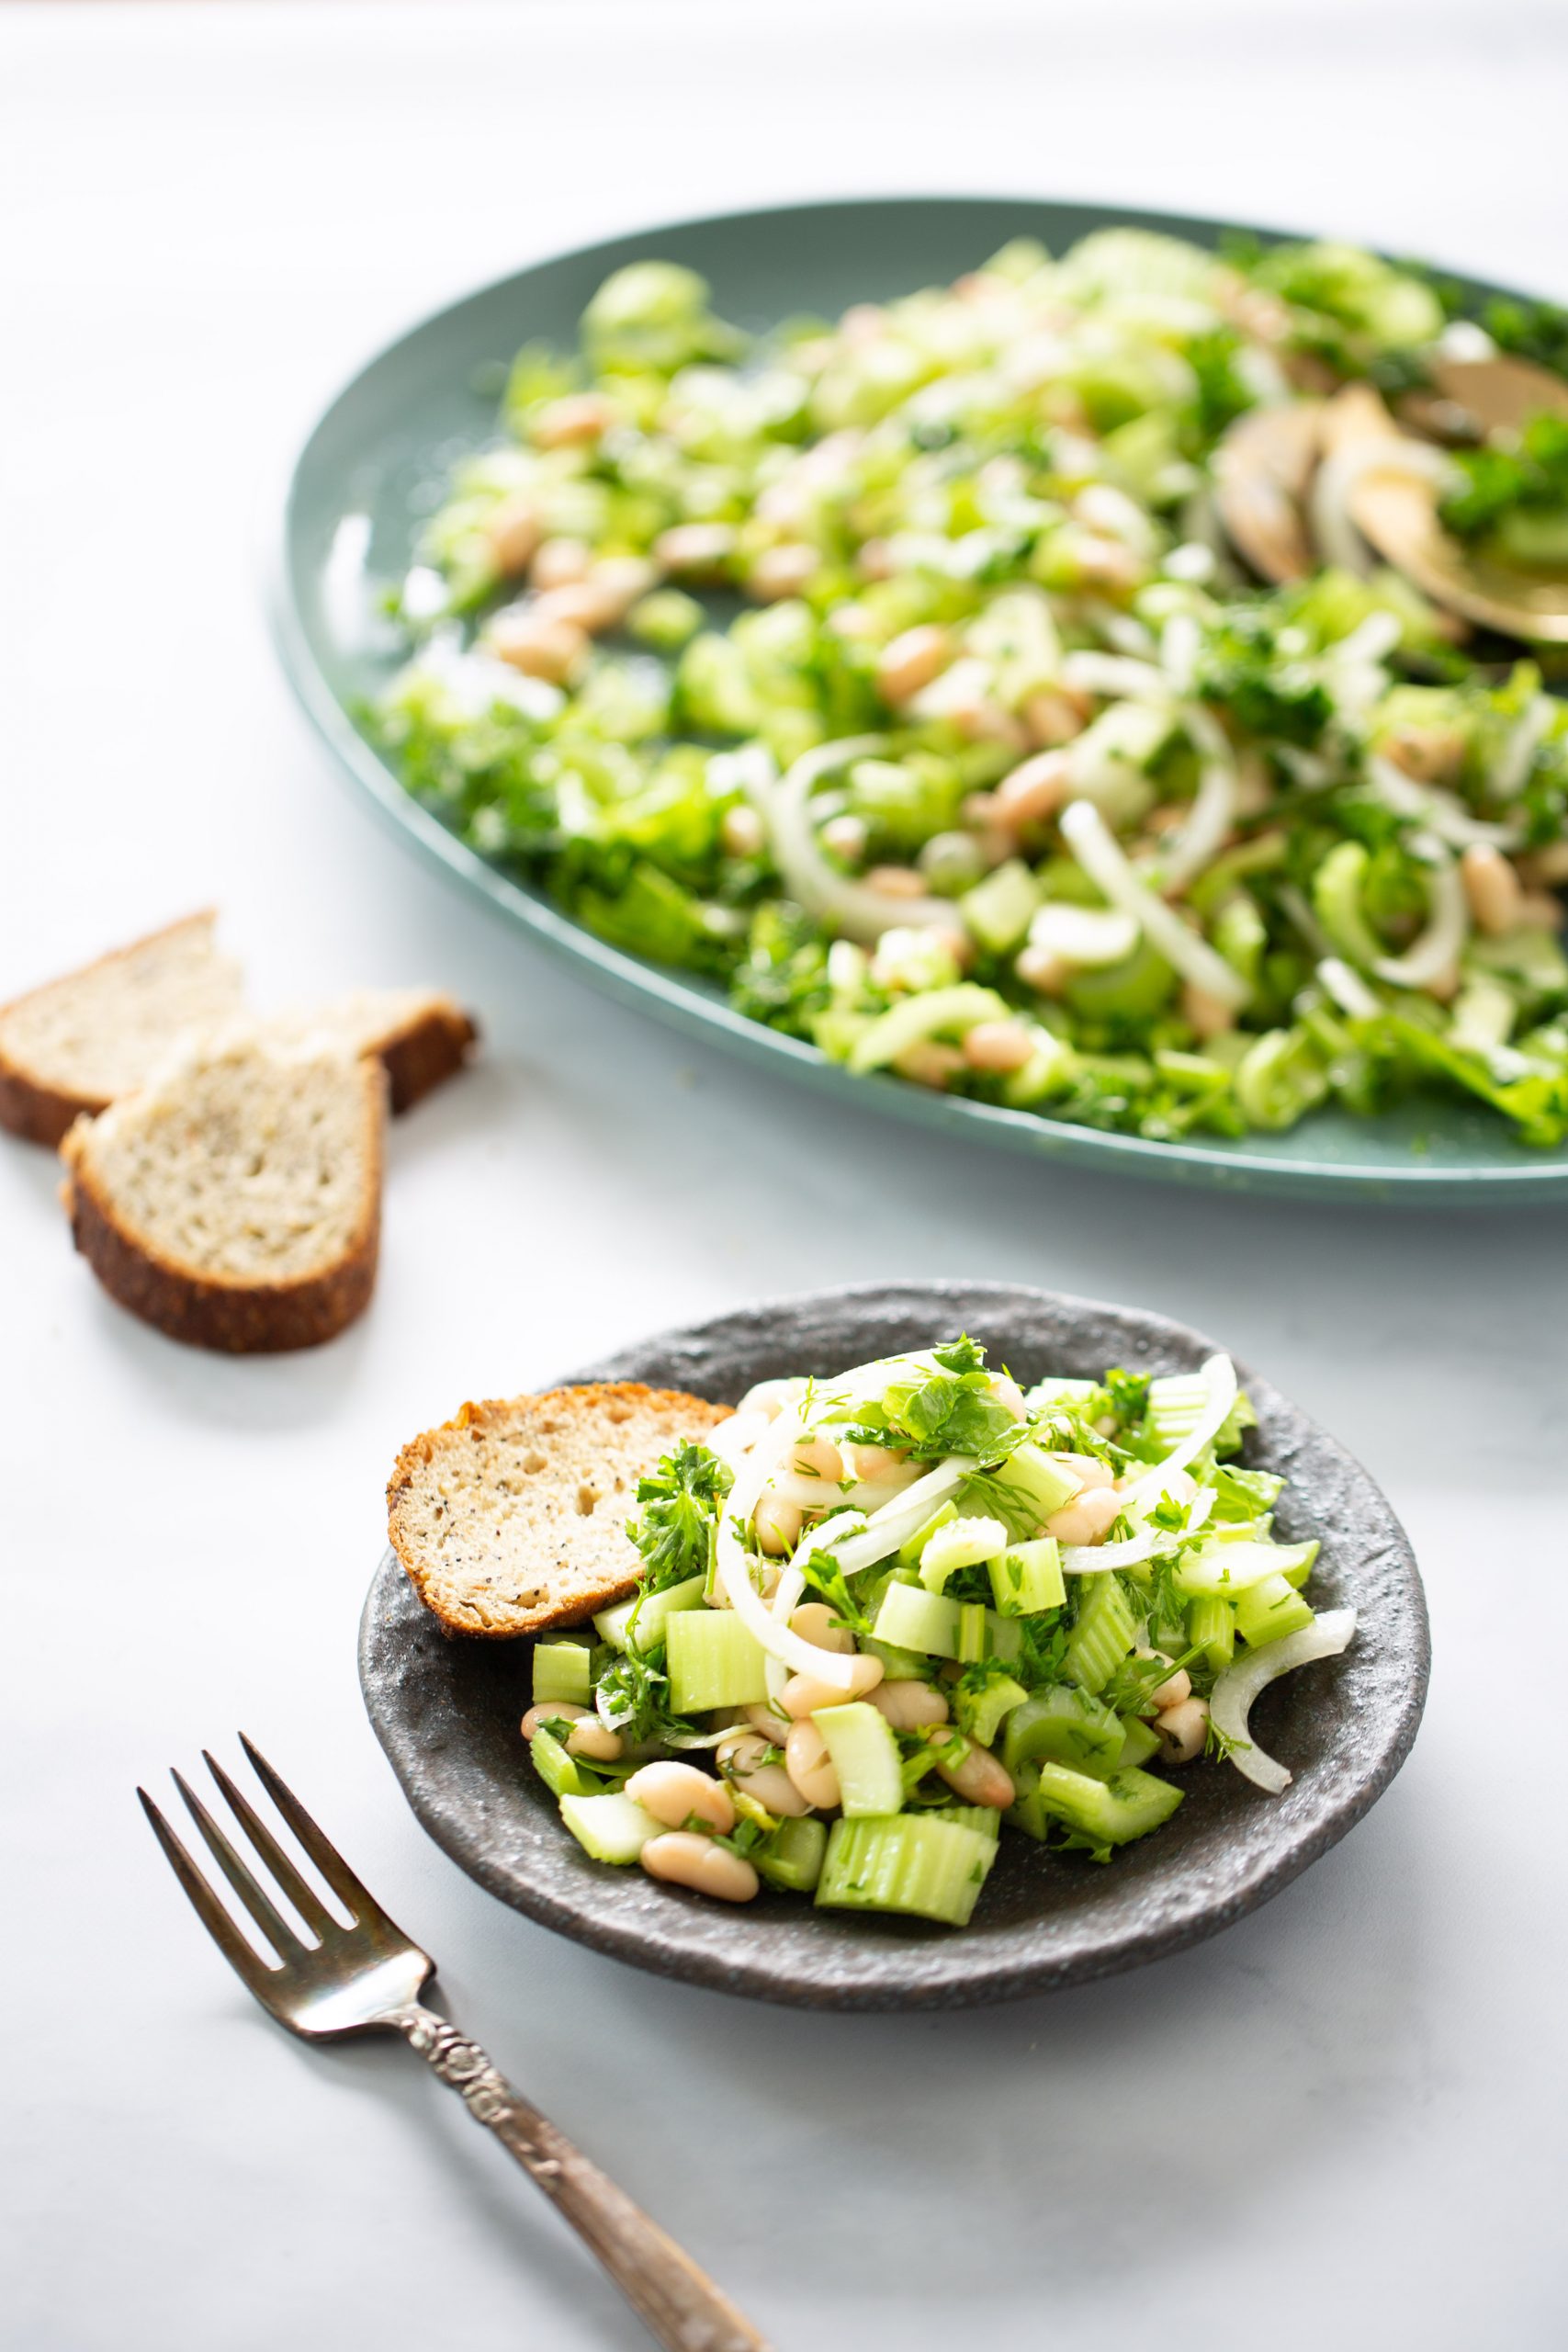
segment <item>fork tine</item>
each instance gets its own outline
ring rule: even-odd
[[[287,1898],[319,1939],[341,1927],[295,1866],[238,1787],[209,1750],[202,1749],[203,1757],[219,1788],[253,1846]]]
[[[149,1794],[139,1786],[137,1793],[149,1823],[189,1901],[216,1944],[253,1994],[271,2006],[265,1981],[272,1972],[238,1931],[228,1912],[220,1902]]]
[[[205,1842],[232,1889],[284,1963],[298,1958],[305,1948],[297,1934],[289,1928],[212,1817],[178,1771],[171,1774]]]
[[[378,1923],[389,1928],[392,1924],[362,1883],[357,1879],[299,1800],[243,1731],[238,1736],[250,1760],[280,1813],[334,1893],[344,1900],[356,1921]]]

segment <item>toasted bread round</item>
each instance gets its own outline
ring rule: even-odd
[[[72,1127],[61,1149],[69,1172],[63,1192],[76,1246],[118,1303],[178,1340],[228,1352],[276,1352],[318,1344],[333,1337],[364,1310],[374,1286],[378,1251],[386,1077],[378,1064],[341,1052],[282,1054],[254,1037],[233,1037],[190,1052],[127,1100]]]
[[[681,1440],[699,1441],[731,1410],[682,1392],[655,1390],[639,1384],[592,1384],[505,1400],[465,1405],[454,1419],[412,1440],[400,1453],[388,1487],[389,1537],[423,1602],[449,1632],[510,1639],[580,1622],[634,1590],[642,1561],[624,1531],[635,1510],[637,1483]]]
[[[232,1018],[242,1001],[239,967],[215,949],[213,913],[205,911],[174,923],[0,1007],[0,1125],[33,1142],[57,1146],[78,1116],[95,1113],[142,1084],[184,1035]]]
[[[375,1055],[387,1070],[390,1091],[390,1109],[399,1114],[461,1069],[479,1034],[476,1023],[449,995],[427,989],[357,989],[321,1005],[275,1016],[265,1024],[267,1035],[290,1043],[327,1039],[357,1054]]]

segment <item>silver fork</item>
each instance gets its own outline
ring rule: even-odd
[[[250,1992],[278,2022],[308,2041],[328,2041],[372,2031],[400,2034],[492,2132],[584,2240],[667,2352],[769,2352],[765,2342],[680,2247],[507,2082],[482,2050],[418,1998],[435,1973],[435,1963],[390,1921],[279,1776],[243,1733],[240,1738],[255,1772],[303,1849],[352,1917],[346,1928],[328,1910],[238,1787],[207,1750],[204,1758],[249,1848],[317,1941],[309,1943],[281,1916],[271,1895],[202,1802],[176,1770],[172,1777],[217,1867],[276,1957],[276,1963],[258,1957],[145,1790],[137,1792],[160,1844],[198,1917]]]

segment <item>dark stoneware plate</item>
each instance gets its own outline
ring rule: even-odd
[[[536,264],[431,316],[377,356],[323,412],[300,453],[288,487],[270,595],[276,643],[290,683],[342,771],[414,850],[612,996],[822,1095],[990,1147],[1162,1182],[1280,1196],[1495,1207],[1568,1196],[1568,1150],[1528,1151],[1480,1104],[1416,1099],[1374,1120],[1325,1109],[1288,1133],[1158,1142],[1094,1130],[941,1094],[889,1078],[859,1078],[804,1043],[747,1020],[701,977],[652,965],[594,938],[532,886],[487,860],[406,790],[371,741],[359,714],[382,693],[400,653],[375,605],[378,584],[402,571],[435,487],[457,457],[494,441],[495,395],[479,387],[530,337],[570,344],[585,302],[610,270],[651,255],[688,264],[711,280],[720,312],[755,329],[803,313],[835,316],[855,300],[886,300],[955,277],[1015,236],[1035,236],[1055,251],[1109,223],[1161,229],[1212,247],[1235,223],[1034,198],[942,198],[824,202],[662,225]]]
[[[1258,1736],[1296,1773],[1282,1797],[1266,1797],[1231,1770],[1209,1763],[1186,1772],[1187,1800],[1168,1826],[1102,1867],[1004,1829],[999,1855],[970,1927],[963,1931],[813,1907],[772,1891],[735,1909],[587,1859],[560,1823],[552,1799],[528,1769],[517,1727],[529,1696],[528,1645],[447,1639],[421,1606],[391,1554],[371,1586],[360,1633],[360,1676],[371,1720],[417,1816],[441,1847],[482,1885],[533,1917],[602,1951],[689,1983],[791,2004],[853,2009],[964,2007],[1043,1991],[1122,1970],[1200,1941],[1267,1900],[1348,1832],[1388,1785],[1412,1746],[1424,1703],[1430,1661],[1424,1596],[1408,1543],[1382,1495],[1353,1460],[1255,1374],[1241,1372],[1260,1417],[1245,1458],[1290,1477],[1277,1521],[1286,1540],[1323,1539],[1312,1595],[1322,1606],[1355,1605],[1359,1625],[1349,1652],[1281,1679],[1255,1709]],[[931,1284],[830,1291],[770,1303],[649,1340],[571,1378],[638,1379],[733,1403],[754,1380],[794,1372],[824,1374],[965,1329],[1025,1383],[1049,1370],[1095,1374],[1114,1363],[1154,1372],[1196,1368],[1213,1343],[1159,1317],[1010,1285]]]

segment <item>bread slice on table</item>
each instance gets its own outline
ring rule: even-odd
[[[187,1049],[126,1100],[73,1126],[61,1149],[69,1172],[63,1193],[76,1246],[116,1300],[175,1340],[229,1352],[271,1352],[310,1346],[332,1339],[364,1310],[374,1285],[378,1249],[387,1079],[378,1063],[325,1048],[287,1052],[253,1032],[233,1032]]]
[[[375,1055],[388,1070],[392,1112],[400,1114],[462,1067],[479,1035],[477,1024],[447,994],[427,989],[358,989],[321,1005],[287,1012],[266,1021],[266,1034],[295,1046],[324,1040],[358,1055]]]
[[[456,1419],[412,1440],[400,1453],[388,1487],[389,1537],[422,1600],[449,1632],[510,1639],[579,1622],[633,1592],[643,1563],[624,1530],[635,1509],[637,1480],[682,1439],[700,1442],[731,1409],[683,1393],[651,1389],[638,1384],[592,1384],[506,1400],[465,1405]]]
[[[242,980],[238,965],[218,952],[214,940],[215,915],[209,910],[178,922],[0,1007],[0,1126],[43,1145],[57,1146],[78,1115],[96,1113],[142,1084],[185,1035],[230,1021],[242,1005]]]

